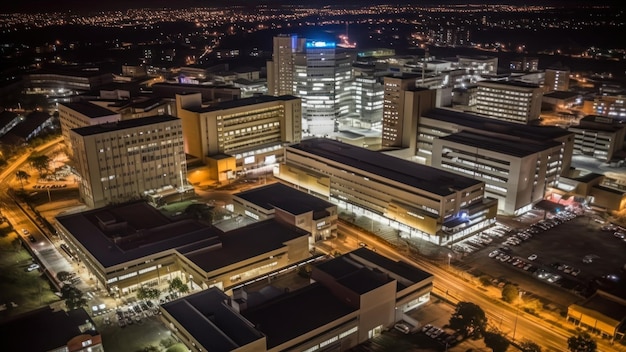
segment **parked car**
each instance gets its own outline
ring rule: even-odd
[[[529,260],[533,261],[537,259],[538,256],[536,254],[532,254],[528,257],[528,261]]]
[[[405,334],[409,334],[410,333],[410,329],[409,326],[403,323],[396,323],[393,328]]]
[[[35,270],[39,269],[40,267],[40,265],[36,263],[32,263],[34,264],[30,264],[27,268],[27,269],[29,272]]]

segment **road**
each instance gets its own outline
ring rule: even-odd
[[[363,242],[383,255],[396,260],[401,260],[411,263],[417,267],[434,275],[434,286],[433,293],[454,303],[461,301],[468,301],[479,305],[486,313],[491,326],[498,329],[510,339],[515,337],[515,341],[529,340],[541,345],[544,351],[564,351],[567,347],[567,339],[573,334],[567,330],[538,317],[534,316],[494,298],[478,288],[479,284],[470,279],[470,275],[445,265],[441,265],[417,256],[411,252],[409,247],[401,248],[392,247],[369,234],[361,231],[350,224],[340,221],[338,225],[338,231],[348,237],[343,242],[347,248],[352,242],[356,248],[356,242]],[[605,341],[596,339],[598,346],[598,351],[626,351],[626,347],[616,344],[611,346]],[[555,317],[554,321],[567,325],[562,317]]]

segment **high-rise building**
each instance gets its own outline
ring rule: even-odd
[[[336,131],[337,119],[347,116],[351,112],[350,109],[353,102],[350,87],[352,80],[352,66],[353,57],[344,49],[337,48],[336,43],[320,41],[306,41],[304,52],[296,55],[295,68],[296,95],[302,98],[303,129],[308,135],[319,136],[329,135]]]
[[[294,86],[295,62],[296,53],[304,51],[304,46],[305,38],[300,38],[294,34],[284,34],[273,37],[273,51],[272,60],[267,62],[267,74],[268,94],[276,96],[287,95],[291,95],[295,94]]]
[[[59,116],[61,127],[62,135],[69,152],[72,153],[73,150],[70,137],[70,131],[73,129],[88,126],[96,125],[104,123],[113,123],[121,120],[121,114],[92,103],[85,101],[77,101],[79,102],[63,103],[59,103]]]
[[[181,119],[168,115],[155,116],[101,124],[71,129],[70,136],[77,171],[80,176],[79,190],[81,199],[90,207],[100,207],[113,203],[118,203],[141,198],[153,193],[168,190],[184,190],[187,185],[186,178],[186,161],[183,145],[183,136]]]
[[[383,107],[384,88],[377,78],[368,76],[355,77],[352,86],[354,105],[354,113],[359,122],[359,127],[379,130],[381,128]]]
[[[491,118],[524,124],[531,123],[538,119],[540,115],[543,92],[539,86],[531,84],[513,81],[481,81],[477,83],[478,89],[476,111],[481,114]]]
[[[560,66],[556,66],[545,69],[544,86],[544,92],[565,91],[569,90],[570,72],[569,68],[564,67]]]
[[[525,72],[534,72],[538,71],[538,58],[530,57],[520,57],[522,58],[517,58],[510,61],[510,65],[509,66],[510,70],[514,71]]]
[[[435,107],[436,94],[436,90],[431,90],[424,88],[416,88],[416,81],[420,76],[416,74],[403,74],[400,76],[388,76],[384,77],[384,96],[383,111],[382,134],[382,146],[388,148],[411,148],[415,155],[416,149],[417,124],[419,116],[424,112]]]

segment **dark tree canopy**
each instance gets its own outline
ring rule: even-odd
[[[537,344],[531,341],[525,341],[520,344],[520,348],[522,352],[540,352],[542,351],[540,346]]]
[[[487,324],[487,319],[484,311],[476,304],[469,302],[459,302],[455,312],[450,319],[450,324],[451,328],[465,331],[465,336],[481,336],[484,331]]]
[[[505,302],[510,303],[511,303],[515,302],[519,295],[519,291],[517,287],[511,284],[507,284],[503,287],[502,292],[502,298]]]
[[[508,340],[504,336],[497,332],[484,332],[484,339],[485,345],[493,350],[493,352],[506,352],[510,344]]]
[[[580,332],[577,336],[573,336],[568,339],[568,349],[572,352],[595,352],[597,349],[597,344],[595,340],[586,332]]]

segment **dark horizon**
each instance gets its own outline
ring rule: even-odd
[[[74,11],[81,12],[131,9],[136,8],[174,8],[197,7],[230,7],[234,6],[251,7],[262,5],[274,6],[295,5],[300,5],[312,7],[319,7],[328,5],[350,7],[368,6],[378,4],[394,4],[405,5],[409,4],[426,6],[441,5],[511,5],[516,6],[533,5],[573,7],[590,6],[615,6],[614,1],[600,1],[591,3],[587,1],[548,0],[550,1],[493,0],[479,2],[471,2],[456,0],[431,0],[423,1],[411,0],[407,1],[391,0],[364,0],[357,3],[347,4],[342,0],[315,0],[311,1],[295,0],[209,0],[140,0],[131,2],[122,0],[112,0],[96,3],[82,0],[26,0],[14,2],[1,2],[0,7],[0,13],[24,12],[33,13]]]

